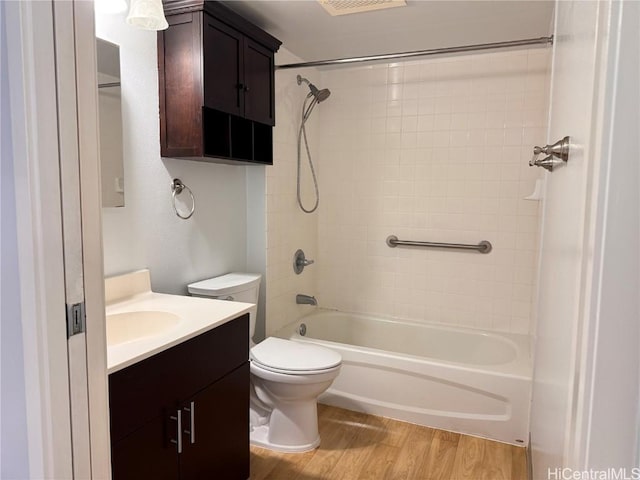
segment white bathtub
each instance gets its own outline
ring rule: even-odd
[[[318,311],[283,328],[276,335],[285,338],[327,346],[339,352],[343,358],[343,368],[331,388],[319,399],[322,403],[397,419],[441,429],[484,437],[521,446],[528,437],[528,421],[531,381],[531,366],[528,337],[437,325],[382,319],[327,310]],[[306,336],[299,334],[300,324],[306,325]]]

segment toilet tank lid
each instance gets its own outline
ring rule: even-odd
[[[287,371],[295,371],[299,372],[323,370],[332,368],[341,364],[342,358],[340,354],[330,349],[319,346],[273,337],[268,337],[251,349],[250,354],[251,359],[264,366]]]
[[[255,288],[259,285],[261,278],[260,274],[234,272],[193,283],[188,286],[188,293],[209,296],[216,296],[227,295],[250,289]]]

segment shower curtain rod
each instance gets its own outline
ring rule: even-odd
[[[384,60],[401,59],[424,56],[459,53],[493,49],[540,45],[541,46],[553,45],[553,35],[550,36],[519,40],[479,44],[414,51],[398,53],[367,56],[305,62],[277,65],[274,67],[277,69],[282,69],[301,68],[355,63]]]

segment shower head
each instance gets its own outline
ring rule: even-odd
[[[316,88],[311,89],[311,88],[314,85],[310,85],[310,88],[315,97],[316,98],[318,103],[319,103],[325,100],[329,97],[331,93],[329,89],[324,88],[326,89],[319,90]]]
[[[325,100],[329,97],[331,93],[329,89],[324,89],[320,90],[307,79],[302,77],[298,74],[297,79],[298,86],[304,82],[308,85],[311,93],[315,98],[318,103],[319,103]]]

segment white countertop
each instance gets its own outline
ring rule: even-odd
[[[120,298],[106,306],[106,316],[127,312],[150,311],[159,311],[171,313],[180,317],[180,321],[169,329],[156,335],[114,345],[107,346],[107,365],[109,374],[115,372],[223,324],[248,312],[255,306],[253,304],[194,297],[163,294],[148,291],[124,298]]]

